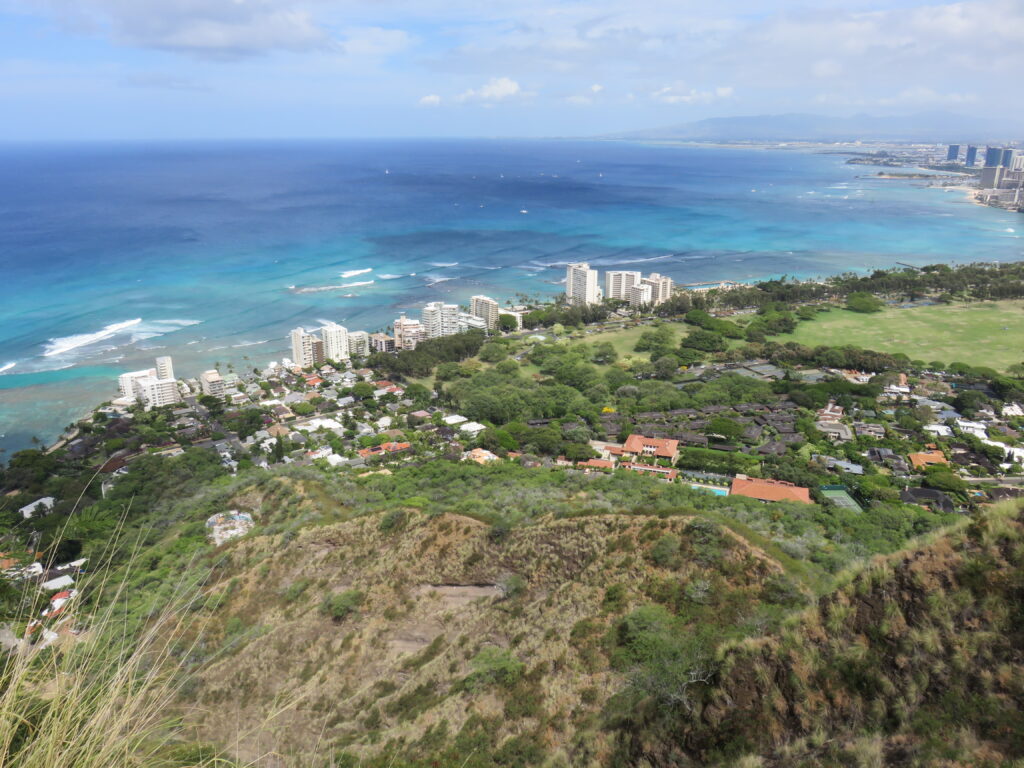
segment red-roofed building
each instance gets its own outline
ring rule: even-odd
[[[786,501],[794,501],[808,504],[813,503],[810,497],[809,489],[785,481],[753,478],[740,474],[733,479],[730,494],[752,498],[765,502]]]
[[[363,458],[368,458],[390,454],[405,452],[412,446],[407,442],[387,442],[371,448],[360,449],[357,454]]]
[[[625,462],[618,463],[618,468],[642,473],[649,474],[661,477],[670,482],[675,480],[679,474],[678,470],[672,468]]]
[[[614,462],[607,460],[592,458],[586,461],[580,461],[576,463],[577,468],[581,468],[586,471],[595,470],[610,470],[614,468]]]
[[[640,457],[651,457],[661,459],[666,459],[674,463],[678,458],[678,440],[651,438],[636,434],[632,434],[628,437],[623,446],[623,454],[627,456]]]

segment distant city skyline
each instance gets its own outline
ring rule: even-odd
[[[0,0],[0,95],[6,107],[0,140],[491,136],[584,136],[667,125],[716,116],[809,112],[825,114],[904,114],[932,110],[1024,121],[1024,104],[1007,97],[1024,66],[1024,5],[1016,0],[980,0],[956,3],[897,0],[825,0],[812,4],[787,0],[767,4],[736,0],[710,4],[687,0],[536,1],[508,4],[398,0],[387,3],[347,0]]]

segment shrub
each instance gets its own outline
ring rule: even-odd
[[[526,589],[527,583],[519,574],[513,574],[503,579],[502,579],[499,585],[506,599],[512,599],[523,593]]]
[[[625,606],[628,595],[626,585],[621,583],[617,583],[606,588],[603,603],[603,607],[610,612],[618,612]]]
[[[653,563],[660,567],[671,567],[677,562],[680,546],[680,540],[677,536],[670,534],[666,534],[657,540],[650,550],[650,558]]]
[[[404,511],[400,509],[396,509],[388,512],[382,517],[378,527],[381,532],[388,532],[401,528],[406,520],[406,516]]]
[[[299,578],[291,584],[283,591],[282,596],[286,603],[290,603],[294,602],[304,593],[311,583],[310,579],[306,578]]]
[[[492,646],[486,646],[470,662],[472,671],[466,681],[467,685],[472,691],[496,684],[511,686],[522,676],[525,665],[514,657],[508,650]]]
[[[325,597],[320,606],[320,612],[336,621],[340,621],[356,610],[362,603],[364,599],[363,593],[358,590],[347,590],[347,591]]]

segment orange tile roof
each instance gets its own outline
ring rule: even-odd
[[[614,462],[607,460],[592,458],[586,461],[581,461],[577,462],[577,467],[585,467],[605,469],[610,469],[614,468]]]
[[[805,503],[812,503],[808,489],[785,481],[751,478],[744,475],[738,475],[732,480],[730,495],[738,495],[765,501],[795,501]]]
[[[651,438],[636,434],[631,434],[624,443],[623,449],[625,453],[640,454],[645,454],[645,448],[653,448],[653,455],[664,458],[671,458],[678,452],[678,441],[669,439]],[[650,451],[646,455],[652,455]]]
[[[947,464],[949,463],[942,451],[938,450],[932,450],[923,452],[909,454],[908,458],[914,468],[919,469],[934,464]]]
[[[375,447],[362,449],[358,451],[358,455],[364,458],[374,455],[378,455],[386,453],[398,452],[408,448],[412,445],[407,442],[387,442]]]
[[[654,474],[665,478],[670,481],[675,480],[679,473],[678,470],[669,468],[624,462],[619,464],[619,468],[622,468],[642,473]]]

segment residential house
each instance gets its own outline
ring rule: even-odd
[[[623,453],[624,457],[665,459],[674,464],[678,459],[678,440],[651,438],[636,434],[632,434],[626,440],[623,446]]]
[[[827,422],[819,421],[815,423],[815,428],[826,435],[830,439],[834,442],[839,443],[843,443],[851,441],[854,436],[849,426],[840,422],[827,421]]]
[[[483,465],[500,459],[498,456],[490,451],[480,448],[475,448],[462,454],[462,461],[471,461]]]
[[[380,445],[369,448],[361,449],[357,452],[359,456],[365,459],[373,457],[379,457],[407,452],[411,449],[411,444],[407,442],[387,442]]]
[[[915,470],[921,470],[933,465],[948,465],[949,462],[941,450],[934,449],[921,452],[909,454],[907,458]]]
[[[853,426],[855,434],[860,437],[868,437],[876,439],[885,439],[885,429],[883,425],[863,422],[855,422]]]
[[[952,513],[956,511],[956,505],[946,493],[935,489],[919,488],[909,488],[900,492],[900,498],[902,502],[928,507],[946,513]]]
[[[809,489],[785,481],[753,478],[740,474],[733,479],[730,490],[730,495],[744,496],[765,502],[784,501],[791,501],[810,504],[811,500]]]
[[[659,476],[670,482],[674,481],[678,476],[679,473],[677,469],[627,462],[622,462],[618,464],[619,468],[651,475]]]
[[[55,504],[55,497],[44,497],[20,508],[19,512],[24,519],[29,519],[38,514],[44,515],[52,511]]]
[[[838,470],[849,474],[864,475],[864,469],[861,465],[834,457],[825,455],[812,454],[812,459],[822,464],[828,468]]]
[[[844,414],[844,408],[837,405],[834,401],[830,401],[825,407],[817,411],[817,417],[819,422],[837,422],[841,420]]]

